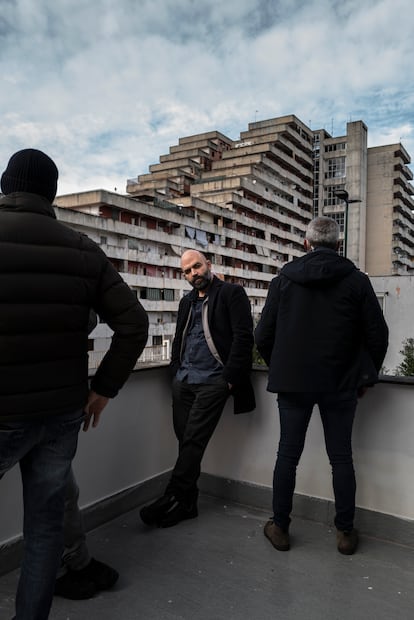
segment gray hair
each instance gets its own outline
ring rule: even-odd
[[[331,218],[324,216],[320,216],[313,219],[308,225],[305,237],[312,247],[321,247],[319,246],[330,248],[336,250],[339,238],[340,229],[336,221]]]

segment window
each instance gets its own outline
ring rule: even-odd
[[[324,190],[325,194],[324,202],[324,206],[333,206],[340,205],[344,206],[344,202],[334,194],[339,190],[343,190],[345,189],[344,185],[340,185],[334,185],[326,186]]]
[[[143,299],[154,300],[156,301],[161,300],[161,291],[160,289],[152,288],[145,288],[140,290],[140,298]]]
[[[166,301],[174,301],[174,289],[164,289],[163,292],[163,299]]]
[[[331,158],[327,160],[327,172],[325,172],[325,178],[340,178],[345,177],[345,157],[338,157],[336,158]]]
[[[342,142],[342,143],[329,144],[325,146],[325,152],[330,152],[338,150],[345,150],[346,146],[346,143]]]
[[[386,307],[385,300],[386,302],[386,297],[388,294],[388,292],[377,292],[376,295],[377,299],[384,314],[385,316],[385,309],[386,311],[385,305]]]
[[[167,289],[147,288],[143,288],[140,292],[140,298],[155,301],[159,301],[163,300],[168,301],[175,301],[174,294],[174,289]]]

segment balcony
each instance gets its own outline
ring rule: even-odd
[[[87,536],[91,554],[117,567],[122,575],[116,588],[87,601],[55,600],[50,619],[151,620],[268,620],[278,618],[289,620],[407,620],[412,619],[414,566],[414,496],[412,492],[414,416],[412,410],[412,380],[389,378],[371,389],[359,403],[354,430],[354,455],[358,486],[356,523],[361,535],[360,549],[354,557],[340,556],[335,548],[330,467],[325,453],[319,416],[315,410],[308,432],[307,441],[298,471],[293,521],[291,526],[292,548],[287,554],[275,551],[261,533],[270,512],[272,475],[279,432],[274,395],[266,392],[266,372],[257,370],[253,376],[258,405],[254,412],[234,417],[229,402],[204,458],[199,517],[167,530],[152,530],[140,525],[137,508],[160,492],[177,455],[171,420],[169,375],[165,366],[135,371],[120,394],[109,405],[98,428],[81,434],[74,466],[81,489],[81,501],[89,529],[98,527]],[[20,545],[21,517],[21,489],[17,467],[1,480],[3,502],[0,514],[0,618],[7,620],[12,616]]]

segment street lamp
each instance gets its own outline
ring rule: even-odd
[[[361,199],[349,199],[349,193],[344,189],[338,189],[333,192],[336,197],[345,202],[345,207],[344,230],[343,253],[344,258],[347,256],[347,247],[348,225],[348,218],[349,204],[353,203],[357,203],[361,202]]]

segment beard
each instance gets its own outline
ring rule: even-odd
[[[206,273],[197,275],[191,282],[191,285],[197,290],[204,291],[209,285],[211,281],[211,274],[208,270]]]

